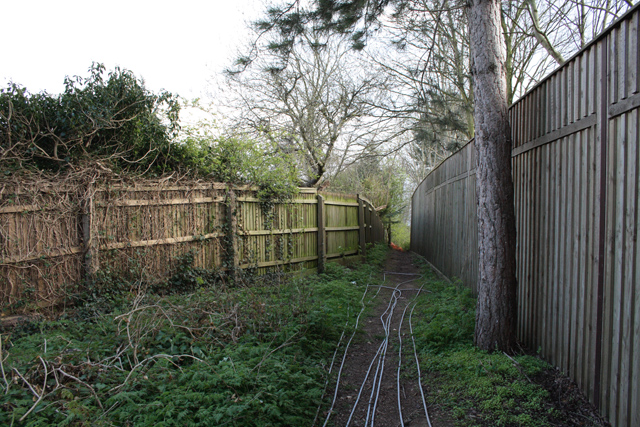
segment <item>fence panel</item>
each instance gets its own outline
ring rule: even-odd
[[[45,184],[36,192],[28,185],[22,185],[9,191],[0,187],[0,196],[3,201],[0,205],[0,293],[5,296],[23,294],[39,297],[33,301],[40,305],[47,305],[62,299],[64,295],[61,288],[78,281],[82,274],[83,260],[82,235],[79,222],[73,189],[57,188]],[[53,283],[47,277],[55,277],[57,282]]]
[[[359,204],[357,196],[323,192],[326,214],[325,220],[326,242],[326,256],[328,259],[358,254],[360,245]]]
[[[321,195],[314,189],[301,188],[293,200],[283,203],[259,199],[256,188],[231,188],[228,184],[210,183],[186,185],[152,182],[135,185],[94,185],[78,184],[68,190],[57,188],[56,183],[36,182],[17,187],[5,185],[0,188],[0,300],[3,305],[21,309],[15,305],[18,301],[48,305],[64,302],[68,293],[86,280],[114,274],[126,279],[152,281],[164,280],[174,272],[179,262],[189,253],[195,267],[235,271],[236,268],[256,268],[260,274],[274,268],[296,269],[323,267],[318,257],[335,258],[361,254],[368,243],[385,241],[384,227],[371,203],[354,195],[325,193]]]
[[[455,156],[451,157],[451,168],[442,166],[449,165],[448,161],[433,171],[414,192],[412,205],[411,250],[425,256],[445,274],[451,277],[457,277],[474,289],[477,278],[477,230],[475,192],[475,150],[472,142],[462,148]]]
[[[542,356],[571,376],[614,426],[640,426],[640,296],[640,253],[638,241],[640,182],[638,122],[640,118],[639,35],[640,7],[636,6],[589,45],[534,88],[510,108],[513,145],[513,170],[518,237],[517,257],[518,269],[519,338],[532,349],[541,348]],[[469,263],[477,270],[477,243],[474,232],[476,200],[469,187],[461,188],[459,181],[472,182],[472,173],[461,172],[460,164],[474,155],[473,144],[469,144],[429,174],[414,193],[412,211],[412,249],[423,255],[446,274],[464,278],[465,283],[475,289],[476,276],[467,271]]]
[[[194,267],[221,267],[223,263],[223,233],[221,226],[226,222],[224,186],[142,186],[132,187],[118,186],[96,189],[93,203],[91,238],[97,240],[97,255],[93,269],[101,272],[126,271],[154,278],[164,277],[175,268],[175,260],[189,252],[194,253]]]

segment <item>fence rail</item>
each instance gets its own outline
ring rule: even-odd
[[[193,253],[195,267],[234,271],[239,268],[257,268],[260,273],[283,265],[288,269],[323,268],[326,259],[362,254],[369,243],[385,241],[385,230],[371,203],[360,196],[318,192],[314,189],[302,188],[292,201],[284,203],[272,203],[259,198],[256,189],[246,187],[232,188],[225,184],[168,185],[163,183],[126,186],[122,185],[84,185],[56,188],[55,183],[40,184],[25,183],[19,187],[0,186],[0,303],[5,306],[21,302],[43,305],[59,304],[79,284],[97,275],[114,273],[145,278],[150,281],[166,279],[175,269],[177,260],[186,253]]]
[[[571,376],[614,426],[640,426],[640,267],[640,249],[637,237],[640,218],[640,159],[638,126],[640,117],[639,35],[640,9],[636,6],[597,39],[530,91],[510,108],[513,145],[512,157],[518,236],[519,338],[530,347],[541,350],[542,356]],[[475,194],[475,149],[472,142],[443,163],[422,182],[413,196],[411,249],[423,255],[448,275],[460,277],[474,289],[477,279],[477,223]]]

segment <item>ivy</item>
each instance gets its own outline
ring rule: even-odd
[[[54,321],[34,320],[2,335],[2,361],[9,383],[0,380],[0,425],[29,426],[67,425],[250,426],[283,425],[310,425],[319,407],[324,408],[329,404],[322,397],[329,361],[346,322],[355,324],[355,310],[349,309],[359,305],[366,284],[378,267],[367,263],[354,270],[333,264],[327,265],[326,274],[302,277],[275,275],[254,277],[253,286],[229,287],[223,281],[207,282],[208,272],[192,267],[193,253],[180,258],[172,281],[181,292],[165,292],[170,285],[161,288],[162,296],[130,285],[126,289],[138,289],[138,293],[126,292],[109,303],[113,305],[88,319],[79,311],[68,309],[65,315]],[[43,394],[42,401],[31,410],[36,400],[31,389]]]
[[[171,139],[178,133],[180,105],[176,97],[167,92],[155,94],[147,90],[142,82],[130,71],[118,68],[107,73],[104,65],[95,62],[90,68],[88,77],[66,77],[64,93],[53,95],[44,92],[33,94],[19,84],[11,83],[0,92],[0,161],[7,170],[17,170],[24,167],[55,172],[67,170],[90,161],[100,161],[117,171],[143,171],[154,174],[163,173],[166,168],[173,168]]]

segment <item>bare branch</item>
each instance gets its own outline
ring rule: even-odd
[[[545,33],[541,29],[539,19],[539,15],[535,0],[525,0],[528,7],[529,14],[533,24],[534,28],[534,35],[536,39],[545,49],[556,61],[561,66],[565,61],[561,54],[553,47],[550,41]]]

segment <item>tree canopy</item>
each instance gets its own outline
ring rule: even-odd
[[[241,110],[236,120],[237,126],[259,139],[271,141],[280,152],[294,160],[300,173],[301,184],[305,186],[320,185],[329,175],[337,173],[357,158],[366,147],[382,143],[385,133],[380,131],[384,121],[376,116],[374,103],[385,89],[384,79],[365,67],[359,58],[354,58],[350,49],[341,38],[311,32],[302,34],[292,45],[286,57],[268,52],[238,72],[229,71],[228,82],[232,92],[232,103]]]
[[[407,148],[405,155],[414,162],[428,162],[416,170],[428,171],[445,155],[455,151],[473,137],[475,125],[473,115],[474,92],[470,67],[470,35],[468,29],[468,3],[457,0],[318,0],[307,2],[291,0],[277,2],[271,5],[262,19],[254,24],[256,43],[238,61],[236,70],[243,70],[266,53],[279,56],[281,67],[286,67],[298,40],[310,32],[340,34],[348,38],[352,47],[369,57],[370,65],[384,74],[388,97],[376,100],[378,111],[397,120],[394,125],[402,137],[392,146],[381,147],[391,151],[403,146]],[[509,104],[522,95],[552,69],[584,45],[631,5],[629,0],[587,0],[561,3],[551,0],[529,0],[525,1],[503,0],[500,7],[501,27],[504,38],[507,87],[507,100]]]

